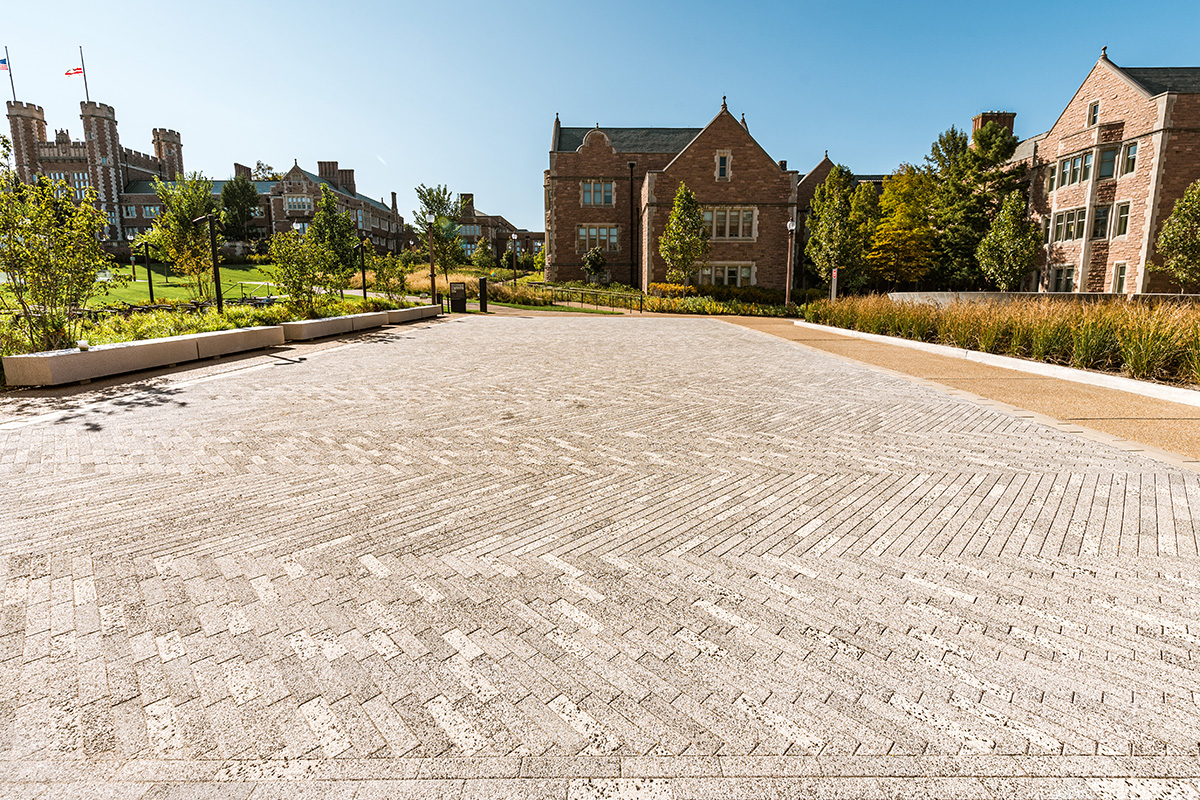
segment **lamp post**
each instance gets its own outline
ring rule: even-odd
[[[364,239],[357,244],[355,249],[358,250],[360,261],[360,270],[361,276],[364,303],[367,299],[367,287],[365,271],[365,250],[366,240]]]
[[[210,241],[213,265],[213,275],[218,314],[223,314],[223,296],[218,259],[218,251],[216,237],[218,228],[224,230],[217,214],[212,213],[193,220],[194,225],[205,222],[209,224]]]
[[[795,247],[795,238],[796,222],[790,218],[786,225],[788,232],[789,246],[787,264],[787,270],[785,290],[785,306],[791,305],[791,293],[793,281],[793,263]]]
[[[516,288],[518,276],[517,273],[517,252],[516,254],[518,236],[515,232],[511,234],[512,248],[512,261],[514,280],[514,289]]]
[[[436,301],[436,278],[434,266],[433,239],[433,227],[436,220],[435,214],[430,213],[426,213],[426,220],[428,229],[430,268],[430,280],[431,282],[430,295],[431,302]]]
[[[630,186],[629,193],[630,215],[629,240],[629,248],[631,261],[630,272],[630,286],[634,286],[636,262],[635,240],[635,233],[634,229],[635,223],[634,184],[634,171],[638,162],[630,160],[626,163],[630,171]]]

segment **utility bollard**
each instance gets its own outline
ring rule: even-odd
[[[487,304],[488,300],[487,289],[487,278],[482,276],[479,280],[479,309],[481,313],[487,313]]]

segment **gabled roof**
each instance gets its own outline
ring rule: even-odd
[[[1129,67],[1119,69],[1153,96],[1165,93],[1196,94],[1200,93],[1200,67]]]
[[[701,128],[599,128],[602,132],[608,136],[616,152],[632,153],[679,153],[701,132]],[[573,128],[563,127],[558,129],[558,135],[553,150],[557,152],[573,152],[581,146],[586,135],[597,128]]]
[[[303,175],[316,184],[327,186],[333,191],[346,195],[372,206],[380,210],[391,213],[391,209],[386,205],[368,196],[357,193],[352,193],[343,188],[341,188],[316,174],[310,172],[301,168],[294,167],[293,169],[298,169]]]

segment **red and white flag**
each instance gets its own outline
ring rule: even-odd
[[[78,75],[82,75],[83,71],[82,67],[76,67],[65,72],[66,76]]]

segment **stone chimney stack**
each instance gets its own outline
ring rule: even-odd
[[[972,139],[973,141],[975,133],[989,122],[994,122],[1006,129],[1011,133],[1014,131],[1014,123],[1016,114],[1014,112],[992,111],[979,113],[973,118]]]
[[[352,195],[356,194],[356,187],[354,173],[354,169],[337,169],[337,183],[341,189]]]
[[[234,177],[244,177],[248,179],[252,178],[252,171],[250,167],[234,162]]]

